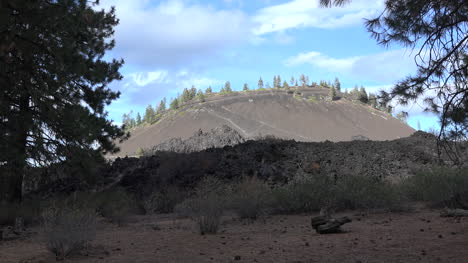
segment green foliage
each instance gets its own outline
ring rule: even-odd
[[[124,137],[124,131],[107,119],[106,106],[119,97],[119,93],[108,88],[108,83],[123,78],[118,71],[124,60],[109,60],[103,55],[114,47],[113,34],[118,21],[113,8],[108,11],[99,10],[91,1],[18,1],[8,0],[2,3],[2,11],[0,27],[0,73],[2,92],[4,96],[0,96],[0,136],[2,140],[0,144],[0,163],[5,163],[18,174],[23,174],[25,167],[33,161],[43,166],[67,158],[80,151],[95,152],[115,152],[119,149],[114,145],[118,138]]]
[[[366,91],[364,87],[362,85],[359,91],[358,100],[363,103],[367,104],[368,102],[368,96]]]
[[[294,86],[294,85],[296,81],[294,77],[291,77],[290,81],[290,85],[293,86]]]
[[[270,187],[262,181],[255,177],[250,178],[243,178],[239,183],[232,185],[232,186],[228,195],[228,201],[229,205],[239,216],[242,219],[256,220],[260,217],[265,216],[269,213],[269,207],[272,203],[271,198],[272,196]]]
[[[396,118],[403,122],[406,122],[408,115],[408,113],[403,111],[399,112],[396,116]]]
[[[162,116],[166,110],[166,98],[165,98],[162,100],[161,101],[156,109],[155,114],[159,116]]]
[[[303,88],[307,87],[308,83],[309,83],[309,79],[306,75],[302,74],[301,73],[300,79],[301,85]]]
[[[338,78],[335,78],[334,87],[339,94],[341,91],[341,84]]]
[[[207,94],[211,94],[212,93],[212,89],[210,85],[206,90],[205,93]]]
[[[205,95],[202,90],[199,90],[197,94],[197,97],[200,102],[205,102],[206,98]]]
[[[142,120],[140,113],[137,113],[136,121],[136,125],[138,126],[142,124],[143,121]]]
[[[156,117],[155,111],[151,105],[148,105],[146,108],[145,113],[143,118],[144,122],[148,123],[149,124],[153,123],[155,121]]]
[[[283,83],[283,88],[287,90],[290,88],[287,82],[285,80]]]
[[[243,87],[243,91],[249,91],[249,88],[247,83],[245,83]]]
[[[369,93],[368,102],[374,109],[377,108],[377,96],[376,98],[375,94],[371,93]]]
[[[460,205],[455,203],[457,198],[467,203],[468,206],[468,168],[457,168],[437,167],[429,170],[420,172],[413,176],[406,179],[403,183],[404,188],[411,200],[429,202],[434,205],[456,206]]]
[[[177,205],[183,202],[183,200],[187,197],[187,193],[176,187],[169,187],[153,193],[144,201],[144,208],[147,214],[156,213],[172,213]]]
[[[260,78],[258,82],[258,89],[260,90],[264,89],[264,83],[261,77]]]
[[[393,185],[376,177],[366,176],[343,176],[337,180],[335,196],[336,195],[335,205],[337,209],[375,209],[404,210],[403,206],[405,199],[403,193],[399,190],[397,185]]]
[[[173,110],[177,110],[179,107],[179,102],[177,98],[175,98],[171,101],[170,105],[170,109]]]
[[[28,225],[32,224],[37,223],[40,217],[42,204],[37,200],[24,200],[20,203],[0,203],[0,227],[6,225],[13,226],[16,218],[22,218],[25,225]]]
[[[202,234],[215,234],[218,232],[221,222],[221,218],[225,208],[225,197],[226,189],[222,182],[214,178],[204,178],[198,185],[195,190],[195,195],[176,206],[175,210],[180,215],[190,217],[196,224],[201,235]]]
[[[307,212],[318,211],[323,207],[332,203],[334,197],[333,194],[333,182],[326,176],[309,176],[305,175],[303,176],[297,176],[285,185],[275,187],[272,192],[273,196],[273,208],[276,213],[283,213],[287,214],[296,213],[303,213]]]
[[[71,254],[87,248],[90,242],[95,238],[97,225],[97,217],[93,211],[71,207],[58,208],[52,207],[43,212],[42,219],[43,219],[42,230],[47,249],[56,255],[57,260],[63,260]]]
[[[329,99],[333,101],[336,97],[337,95],[335,88],[332,86],[329,91]]]
[[[229,81],[227,81],[224,86],[220,91],[220,94],[228,94],[232,93],[231,85]]]
[[[114,189],[98,193],[96,195],[92,195],[92,200],[91,204],[101,216],[108,219],[112,222],[122,226],[126,219],[136,207],[136,203],[134,199],[122,189]]]
[[[317,103],[318,102],[315,96],[309,96],[308,101],[313,103]]]

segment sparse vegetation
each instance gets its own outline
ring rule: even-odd
[[[135,201],[125,190],[121,189],[117,189],[115,190],[110,190],[99,193],[92,195],[92,199],[90,203],[102,217],[109,219],[113,223],[120,225],[122,225],[135,207],[136,207]]]
[[[205,178],[196,187],[194,196],[177,205],[175,211],[182,216],[187,216],[195,222],[200,234],[202,235],[207,234],[215,234],[218,232],[221,222],[221,218],[225,209],[225,197],[226,189],[222,182],[214,178]]]
[[[53,207],[45,210],[42,216],[43,221],[42,225],[44,240],[49,251],[50,251],[56,255],[57,260],[63,260],[71,254],[87,248],[90,242],[95,238],[97,222],[95,213],[92,211],[69,207],[58,208]]]
[[[168,187],[159,191],[153,192],[143,203],[145,211],[149,214],[154,213],[172,213],[177,204],[181,203],[187,196],[186,192],[182,191],[176,187]]]
[[[459,169],[455,169],[443,167],[437,167],[426,171],[422,171],[413,176],[406,179],[403,183],[403,187],[408,196],[411,200],[428,202],[432,205],[454,207],[461,207],[468,208],[468,168]]]
[[[244,178],[238,183],[232,185],[228,195],[229,200],[228,201],[229,205],[238,215],[242,219],[256,220],[258,218],[265,216],[269,213],[271,202],[271,188],[264,182],[255,177],[250,178]]]

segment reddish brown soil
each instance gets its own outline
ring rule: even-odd
[[[168,216],[141,216],[133,218],[134,222],[122,227],[118,227],[107,223],[102,225],[88,255],[74,255],[67,262],[224,262],[399,262],[468,262],[468,218],[441,218],[436,210],[400,214],[382,214],[360,215],[352,212],[346,215],[353,217],[353,222],[345,226],[346,234],[318,235],[309,226],[310,216],[275,216],[266,219],[265,223],[259,222],[248,224],[232,218],[226,218],[220,234],[201,236],[195,231],[191,222],[187,220],[176,220]],[[37,235],[25,240],[19,240],[0,243],[0,262],[55,262],[54,258],[38,241]],[[159,230],[152,229],[155,225],[159,226]]]

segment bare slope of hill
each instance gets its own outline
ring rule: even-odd
[[[217,95],[209,98],[203,103],[193,103],[182,107],[178,111],[167,114],[157,123],[149,126],[139,127],[131,131],[132,137],[120,145],[121,151],[119,156],[134,155],[139,148],[147,149],[173,138],[186,139],[199,130],[207,131],[223,125],[227,125],[235,129],[245,140],[267,135],[272,135],[278,138],[309,142],[330,140],[331,141],[347,141],[352,140],[353,136],[364,136],[372,140],[389,140],[409,136],[415,131],[406,124],[385,113],[368,106],[345,99],[340,99],[333,101],[325,100],[329,89],[310,88],[300,90],[300,95],[294,95],[283,90],[272,90],[243,92],[225,96]]]

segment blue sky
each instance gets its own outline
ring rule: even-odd
[[[349,6],[326,9],[319,7],[318,0],[216,0],[211,1],[179,0],[156,1],[146,0],[101,0],[101,7],[107,9],[111,6],[115,6],[120,23],[115,29],[116,47],[106,56],[124,59],[126,63],[121,70],[124,80],[110,84],[112,89],[121,91],[121,97],[107,108],[111,119],[119,123],[123,114],[131,110],[142,113],[148,104],[156,105],[164,97],[171,98],[192,85],[204,89],[211,85],[216,92],[226,81],[230,81],[234,90],[241,90],[244,82],[255,88],[259,77],[271,84],[274,75],[280,75],[284,81],[304,73],[313,81],[333,81],[335,77],[339,77],[343,88],[351,89],[355,85],[363,85],[371,92],[389,88],[399,80],[416,71],[412,52],[399,46],[381,47],[372,39],[363,24],[365,18],[371,18],[383,10],[383,0],[353,0]],[[420,104],[407,107],[396,105],[396,111],[409,111],[408,123],[415,128],[420,124],[423,131],[436,126],[436,118],[423,112]]]

